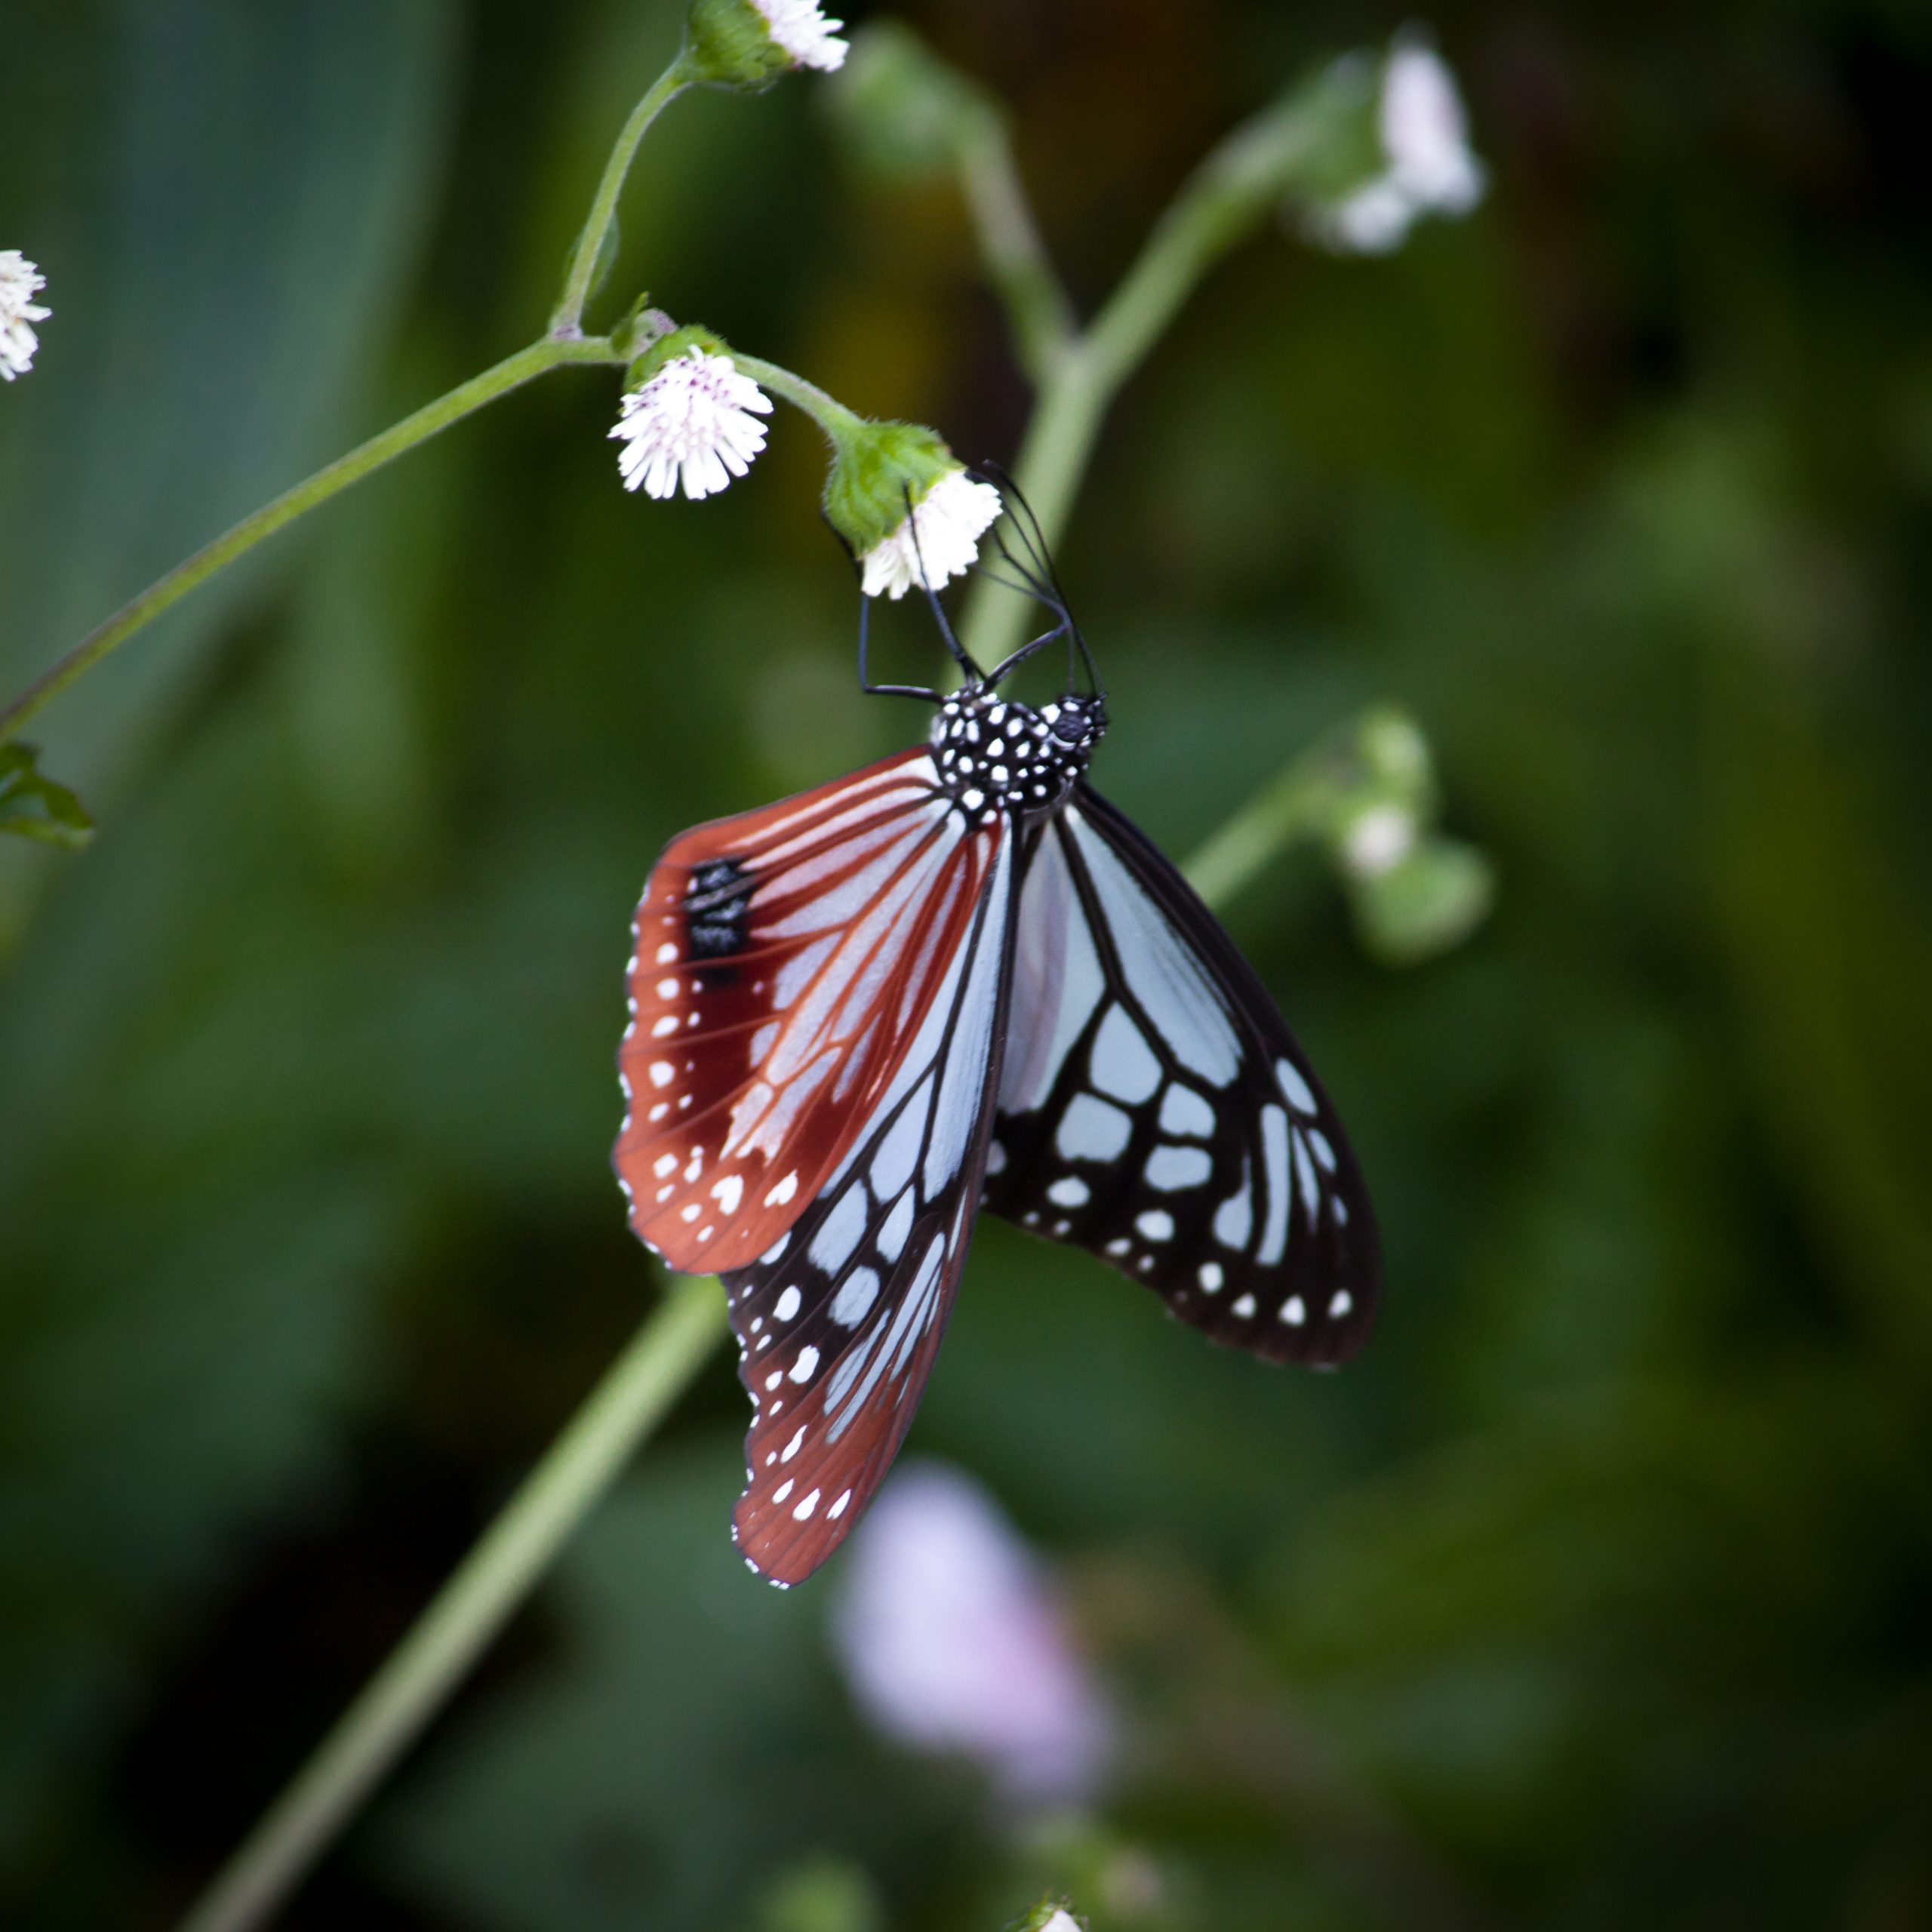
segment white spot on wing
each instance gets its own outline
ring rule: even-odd
[[[1144,1176],[1149,1186],[1159,1191],[1169,1192],[1198,1186],[1211,1177],[1213,1161],[1204,1149],[1164,1146],[1157,1146],[1145,1163]]]
[[[1281,1057],[1275,1063],[1275,1073],[1284,1095],[1300,1112],[1313,1116],[1318,1110],[1316,1100],[1306,1079],[1287,1059]]]
[[[870,1267],[861,1267],[854,1270],[841,1286],[830,1306],[831,1319],[847,1328],[856,1327],[871,1309],[877,1297],[880,1276]]]
[[[845,1187],[814,1236],[807,1251],[812,1263],[831,1276],[842,1270],[856,1250],[866,1230],[867,1206],[864,1189],[854,1183]]]
[[[1090,1063],[1092,1084],[1103,1092],[1134,1104],[1149,1100],[1161,1084],[1161,1063],[1124,1009],[1116,1004],[1110,1008],[1100,1024],[1091,1052]]]
[[[1076,1095],[1066,1108],[1056,1129],[1054,1146],[1063,1159],[1104,1161],[1116,1158],[1127,1146],[1131,1132],[1131,1116],[1109,1103],[1084,1092]]]
[[[1263,1266],[1271,1266],[1279,1261],[1285,1248],[1291,1208],[1290,1139],[1287,1115],[1281,1108],[1270,1104],[1262,1109],[1261,1121],[1266,1201],[1263,1233],[1257,1257]]]
[[[1242,1183],[1238,1192],[1220,1204],[1215,1214],[1213,1225],[1215,1237],[1224,1247],[1238,1251],[1245,1247],[1253,1229],[1253,1216],[1251,1180],[1244,1162]]]
[[[1075,1208],[1084,1206],[1090,1198],[1090,1190],[1087,1183],[1078,1177],[1069,1176],[1056,1181],[1047,1189],[1047,1198],[1057,1206]]]
[[[909,1188],[900,1195],[876,1238],[878,1251],[888,1262],[896,1261],[902,1253],[912,1223],[915,1211],[912,1192]]]
[[[1188,1086],[1177,1082],[1169,1087],[1162,1098],[1158,1120],[1159,1127],[1164,1134],[1204,1139],[1213,1133],[1216,1117],[1212,1106],[1204,1097]]]

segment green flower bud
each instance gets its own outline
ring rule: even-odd
[[[672,328],[664,333],[652,333],[647,321],[642,331],[640,349],[626,368],[624,388],[628,392],[639,389],[669,361],[696,348],[711,355],[729,356],[732,352],[720,336],[697,325]],[[669,322],[659,311],[645,311],[644,315]]]
[[[980,540],[1003,508],[997,490],[970,477],[937,434],[919,425],[854,420],[833,432],[835,453],[824,494],[825,512],[860,561],[863,594],[897,598],[919,585],[937,589],[972,567]]]
[[[854,418],[853,425],[835,434],[835,454],[823,494],[824,511],[834,527],[861,558],[872,553],[907,519],[909,505],[918,503],[943,476],[961,466],[937,433],[921,425]]]
[[[1395,863],[1378,872],[1349,872],[1349,897],[1364,944],[1374,955],[1390,965],[1411,964],[1449,950],[1465,938],[1486,916],[1495,896],[1494,870],[1480,851],[1460,841],[1432,834],[1419,841]]]
[[[701,83],[744,91],[762,91],[793,69],[803,66],[829,71],[838,68],[845,57],[848,45],[832,32],[841,23],[826,19],[813,0],[690,0],[682,64],[688,78]]]

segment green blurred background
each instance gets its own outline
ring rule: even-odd
[[[1681,7],[1448,5],[1432,16],[1492,171],[1469,222],[1420,230],[1387,261],[1332,260],[1265,237],[1217,275],[1129,392],[1060,557],[1114,697],[1097,779],[1177,855],[1327,727],[1391,698],[1428,731],[1451,824],[1494,860],[1497,909],[1444,959],[1396,972],[1358,945],[1332,876],[1306,855],[1278,866],[1228,916],[1343,1106],[1376,1190],[1389,1251],[1386,1314],[1375,1342],[1334,1377],[1282,1374],[1211,1349],[1115,1275],[993,1225],[983,1229],[914,1447],[988,1481],[1026,1531],[1065,1565],[1135,1749],[1105,1817],[1076,1831],[1001,1820],[968,1774],[911,1762],[870,1736],[851,1707],[823,1636],[837,1566],[781,1598],[740,1567],[725,1534],[746,1404],[722,1357],[288,1918],[303,1927],[862,1932],[989,1928],[1050,1884],[1070,1886],[1101,1928],[1823,1926],[1866,1932],[1932,1924],[1932,14],[1906,0]],[[0,1906],[10,1924],[165,1922],[210,1872],[426,1598],[652,1304],[607,1166],[629,912],[671,832],[881,755],[903,740],[906,708],[857,698],[851,574],[817,518],[820,448],[801,419],[781,415],[767,455],[724,498],[657,506],[626,497],[604,372],[565,372],[417,454],[205,591],[44,721],[48,765],[89,799],[103,827],[91,851],[0,852]],[[603,152],[675,41],[669,0],[26,0],[7,10],[0,235],[42,266],[54,315],[29,379],[0,392],[0,678],[10,690],[186,550],[356,437],[528,339],[540,327]],[[884,191],[841,160],[821,84],[682,103],[648,143],[624,209],[626,284],[811,376],[852,405],[938,425],[962,454],[1011,458],[1027,399],[949,190]],[[1401,10],[1339,2],[928,0],[903,16],[1014,106],[1022,159],[1059,258],[1091,305],[1195,158],[1309,60],[1400,25]]]

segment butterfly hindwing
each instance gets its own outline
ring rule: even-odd
[[[1121,816],[1083,784],[1038,830],[1023,886],[1015,937],[1012,1015],[989,1164],[986,1205],[1034,1232],[1081,1245],[1160,1292],[1175,1313],[1220,1341],[1274,1360],[1327,1364],[1346,1358],[1367,1339],[1380,1291],[1380,1257],[1373,1214],[1340,1125],[1269,997],[1226,934],[1173,866]]]
[[[835,1168],[788,1233],[754,1264],[724,1275],[744,1382],[755,1410],[747,1441],[747,1486],[734,1515],[734,1534],[748,1562],[775,1583],[792,1583],[811,1573],[842,1540],[885,1472],[910,1422],[950,1311],[978,1208],[1007,992],[1007,961],[1014,903],[1013,839],[1004,819],[994,817],[967,837],[983,851],[985,868],[966,931],[941,966],[938,991],[897,1044],[894,1071]]]

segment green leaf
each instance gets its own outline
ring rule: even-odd
[[[0,831],[70,849],[84,847],[94,835],[94,823],[72,789],[42,774],[37,768],[38,747],[18,743],[0,745]]]

